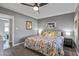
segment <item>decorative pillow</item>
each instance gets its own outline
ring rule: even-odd
[[[55,38],[57,36],[58,32],[42,32],[41,35],[44,36],[49,36],[53,38]]]
[[[48,35],[48,32],[42,32],[41,35],[44,36]]]
[[[54,38],[57,36],[58,32],[50,32],[51,37]]]

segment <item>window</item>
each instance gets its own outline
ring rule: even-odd
[[[5,32],[9,32],[9,23],[4,23],[4,30]]]

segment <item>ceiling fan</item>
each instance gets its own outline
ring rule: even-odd
[[[33,10],[39,12],[39,7],[41,7],[48,4],[49,3],[34,3],[33,5],[25,3],[21,3],[21,4],[26,6],[33,7]]]

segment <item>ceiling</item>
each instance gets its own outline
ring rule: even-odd
[[[38,19],[49,17],[59,15],[68,13],[75,12],[75,10],[77,6],[77,4],[75,3],[49,3],[46,5],[39,8],[40,14],[38,14],[38,13],[34,11],[32,7],[22,5],[19,3],[0,3],[0,6],[6,8],[17,12],[31,17]],[[33,4],[32,2],[31,6]]]

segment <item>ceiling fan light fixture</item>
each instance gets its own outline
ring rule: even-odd
[[[34,6],[33,9],[34,11],[38,11],[39,10],[38,6]]]

